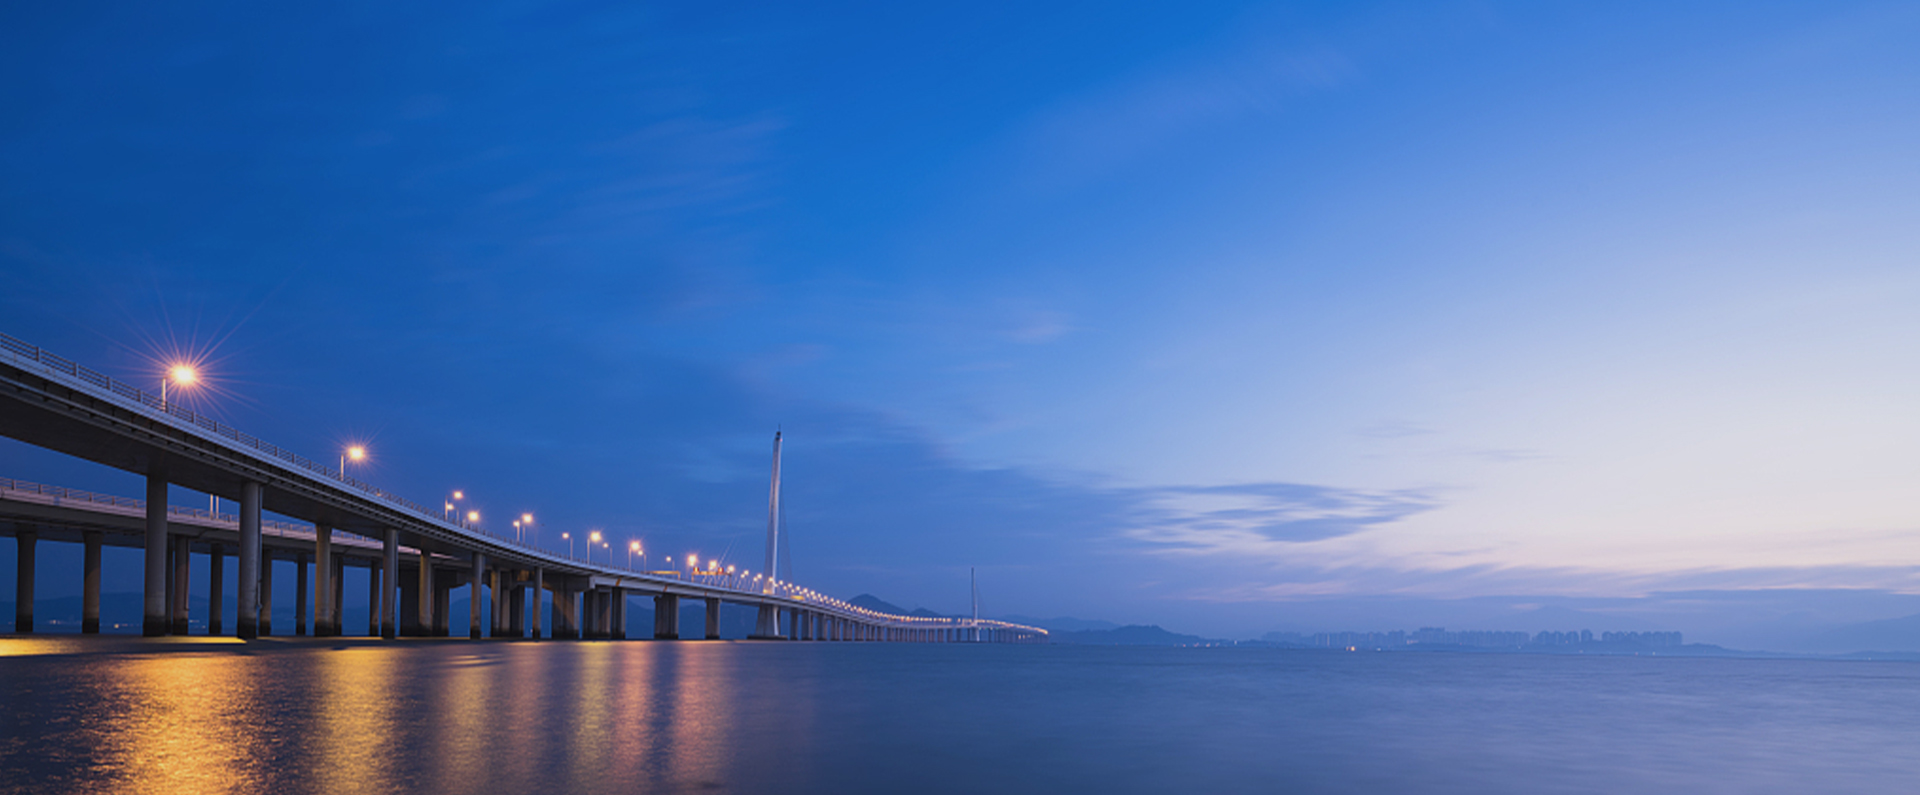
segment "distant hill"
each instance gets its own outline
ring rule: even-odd
[[[1112,629],[1075,631],[1052,631],[1049,641],[1057,644],[1094,645],[1175,646],[1208,644],[1215,642],[1198,636],[1172,633],[1156,625],[1131,625]]]
[[[849,603],[855,606],[879,612],[894,614],[909,614],[907,610],[880,599],[870,594],[863,593],[850,599]]]

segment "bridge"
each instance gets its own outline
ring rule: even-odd
[[[0,535],[13,535],[19,549],[15,632],[32,632],[36,548],[40,539],[83,544],[83,633],[99,632],[101,547],[106,544],[144,549],[143,632],[147,637],[187,633],[189,563],[194,553],[208,554],[212,570],[209,629],[221,633],[224,561],[238,558],[237,635],[245,640],[271,634],[273,562],[292,562],[296,570],[296,633],[304,633],[310,616],[315,636],[342,636],[343,575],[347,566],[365,567],[369,574],[370,636],[450,636],[448,606],[454,589],[470,588],[469,638],[626,639],[626,606],[631,597],[654,599],[654,639],[680,640],[680,600],[701,600],[706,607],[705,638],[718,640],[721,604],[749,605],[760,613],[754,638],[769,640],[1044,643],[1046,630],[1001,621],[893,614],[869,610],[764,573],[750,576],[717,569],[652,572],[592,563],[530,545],[418,504],[8,335],[0,334],[0,435],[141,475],[147,480],[144,500],[0,478]],[[239,507],[233,515],[167,504],[171,484],[229,500]],[[542,629],[542,594],[551,594],[551,616]],[[300,523],[262,521],[267,511]],[[492,620],[481,626],[490,599]]]

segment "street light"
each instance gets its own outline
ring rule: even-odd
[[[591,562],[591,552],[592,546],[601,542],[602,537],[600,531],[595,530],[590,532],[588,543],[588,562]]]
[[[569,532],[563,532],[563,540],[567,540],[569,543],[569,558],[573,557],[573,543]]]
[[[480,519],[480,512],[476,510],[472,510],[468,512],[466,516],[468,524],[476,524]]]
[[[530,513],[523,513],[520,521],[516,523],[516,528],[522,528],[526,531],[531,531],[534,523],[534,516]],[[524,543],[524,536],[520,536],[519,540]]]
[[[359,464],[367,458],[367,452],[364,446],[358,445],[351,445],[346,448],[340,457],[340,477],[345,479],[345,464],[349,461]]]
[[[632,571],[632,559],[633,555],[641,551],[641,546],[639,541],[635,540],[630,542],[628,549],[629,554],[628,569]],[[644,566],[644,557],[643,564]]]
[[[163,408],[168,405],[168,386],[169,382],[177,384],[182,387],[190,388],[198,383],[199,377],[196,369],[190,365],[183,363],[177,363],[169,367],[162,379],[161,388],[161,400]]]

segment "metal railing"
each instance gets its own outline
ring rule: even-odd
[[[502,545],[550,556],[555,553],[528,545],[510,536],[428,510],[425,506],[384,490],[220,422],[214,418],[169,401],[1,332],[0,351],[17,360],[30,361],[53,373],[62,374],[168,418],[202,429],[274,460],[353,489],[359,493],[413,513],[419,519],[435,522],[487,537]],[[868,618],[910,625],[932,620],[924,617],[878,613],[807,590],[790,583],[776,583],[773,595]],[[5,481],[77,495],[69,498],[144,509],[145,501],[1,479]],[[1046,634],[1042,629],[988,620],[942,619],[949,622],[967,622],[959,626],[1009,628]],[[759,597],[768,596],[755,585],[751,589],[729,584],[702,582],[703,586]],[[169,506],[169,514],[179,511],[215,518],[208,512],[190,508],[180,509]],[[622,571],[609,564],[604,571],[614,573]],[[263,527],[283,524],[263,522]],[[591,562],[585,568],[597,568]]]

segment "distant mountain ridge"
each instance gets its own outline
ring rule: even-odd
[[[1077,645],[1136,646],[1180,646],[1213,645],[1223,642],[1192,635],[1172,633],[1156,625],[1130,625],[1104,630],[1065,631],[1051,631],[1049,640],[1054,643]]]

